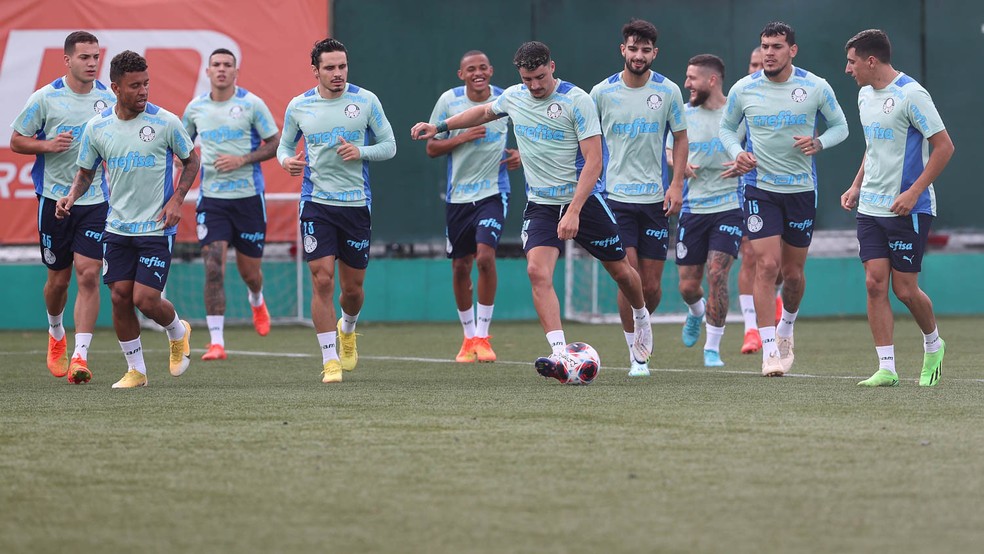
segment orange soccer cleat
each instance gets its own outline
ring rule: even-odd
[[[201,359],[205,361],[216,360],[223,360],[228,358],[223,345],[217,344],[209,344],[207,347],[207,351],[202,355]]]
[[[759,351],[762,347],[761,338],[758,329],[750,329],[745,333],[744,340],[741,349],[741,354],[750,354]]]
[[[49,335],[47,354],[47,366],[51,374],[58,378],[65,377],[69,369],[69,360],[67,350],[67,338],[63,336],[61,340],[56,340]]]
[[[271,323],[270,316],[265,301],[258,307],[252,307],[254,329],[261,336],[266,336],[269,332]]]
[[[87,366],[87,360],[79,356],[74,356],[71,361],[68,373],[68,382],[74,384],[83,384],[89,382],[92,376],[90,371]]]

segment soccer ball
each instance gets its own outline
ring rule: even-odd
[[[567,384],[576,385],[586,385],[591,383],[596,377],[601,368],[600,359],[595,349],[586,343],[582,342],[574,342],[567,345],[562,355],[562,362],[567,370],[568,376]]]

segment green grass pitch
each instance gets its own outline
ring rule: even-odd
[[[591,552],[973,552],[984,542],[979,510],[984,486],[984,400],[982,318],[944,318],[939,325],[948,345],[942,385],[932,389],[917,387],[922,339],[912,321],[902,317],[895,327],[901,386],[891,389],[862,390],[854,384],[875,370],[874,348],[864,320],[803,320],[798,323],[795,375],[779,379],[759,378],[760,355],[738,355],[742,325],[729,325],[723,345],[724,369],[703,369],[700,347],[683,348],[678,325],[656,325],[652,377],[632,380],[626,374],[627,351],[618,327],[567,324],[567,339],[590,342],[601,353],[602,372],[591,387],[569,387],[538,377],[529,363],[548,349],[536,323],[493,322],[496,364],[449,364],[461,342],[459,325],[365,324],[359,327],[360,365],[341,385],[321,385],[317,343],[311,328],[275,327],[265,339],[244,328],[227,330],[228,361],[200,362],[207,331],[195,329],[193,363],[184,377],[172,378],[167,371],[164,333],[144,332],[150,387],[123,391],[108,388],[126,369],[113,333],[97,331],[90,360],[94,380],[80,387],[52,378],[44,367],[44,332],[0,334],[0,552]]]

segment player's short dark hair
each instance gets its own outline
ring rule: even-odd
[[[548,65],[551,60],[550,48],[544,43],[536,41],[530,41],[521,45],[515,53],[513,62],[517,69],[525,69],[529,71],[533,71],[541,66]]]
[[[761,32],[759,37],[769,37],[784,36],[786,41],[789,46],[795,45],[795,30],[789,25],[780,21],[772,21],[774,22],[767,23]]]
[[[237,61],[235,54],[231,51],[225,48],[216,48],[209,56],[209,64],[212,57],[216,55],[228,55],[232,57],[234,61],[232,65],[236,65]]]
[[[627,43],[628,39],[634,37],[637,42],[648,41],[654,46],[656,45],[658,34],[656,27],[651,23],[645,20],[633,18],[622,27],[623,43]]]
[[[134,51],[126,50],[116,55],[111,61],[110,68],[110,80],[115,83],[119,83],[121,78],[127,73],[147,71],[148,67],[145,58]]]
[[[98,39],[91,33],[84,31],[76,31],[71,33],[66,37],[64,45],[64,53],[70,56],[74,53],[76,45],[80,43],[87,43],[85,44],[93,43],[98,44]]]
[[[474,49],[468,51],[463,54],[459,62],[464,60],[465,58],[478,55],[485,56],[488,60],[488,56],[481,50]]]
[[[333,38],[327,38],[315,43],[311,53],[311,62],[313,67],[320,67],[320,57],[322,53],[337,52],[342,52],[347,54],[347,50],[343,43]]]
[[[876,29],[868,29],[858,33],[848,41],[845,46],[845,52],[853,48],[858,56],[866,58],[872,55],[882,63],[891,63],[891,44],[887,35],[884,31]]]
[[[717,56],[710,54],[702,54],[691,57],[687,64],[710,69],[719,75],[720,78],[723,82],[725,75],[725,68],[723,60]]]

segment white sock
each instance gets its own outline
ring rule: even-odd
[[[75,333],[75,348],[72,358],[78,356],[87,361],[87,356],[92,337],[92,333]]]
[[[778,348],[776,342],[776,326],[770,326],[768,327],[760,327],[759,331],[762,343],[763,362],[772,354],[778,356]]]
[[[890,371],[894,374],[896,374],[894,347],[894,345],[889,345],[887,346],[876,346],[876,352],[879,359],[879,369],[885,369]]]
[[[224,346],[224,338],[223,334],[224,324],[224,315],[207,315],[206,317],[210,338],[210,343],[214,345]]]
[[[717,327],[706,323],[706,339],[704,349],[707,350],[720,351],[720,344],[725,330],[725,326]]]
[[[63,324],[63,317],[64,311],[56,315],[47,314],[49,325],[49,333],[51,337],[58,341],[65,337],[65,330]]]
[[[756,311],[755,310],[753,296],[751,295],[739,295],[739,302],[744,320],[745,331],[746,333],[750,330],[757,329]]]
[[[473,338],[476,334],[476,329],[475,318],[473,312],[473,307],[471,307],[466,310],[458,310],[459,322],[460,320],[463,330],[464,336],[467,340]]]
[[[186,330],[177,313],[175,311],[175,316],[174,321],[170,324],[164,327],[169,340],[173,341],[182,339],[184,337]]]
[[[628,349],[630,361],[634,359],[633,356],[632,345],[633,347],[635,332],[627,332],[623,331],[623,332]]]
[[[781,319],[776,328],[776,335],[785,338],[793,337],[794,328],[794,324],[798,314],[798,312],[789,312],[783,307]]]
[[[251,306],[255,308],[259,307],[263,304],[264,300],[262,289],[259,292],[255,293],[248,289],[248,300]]]
[[[491,323],[494,305],[484,305],[480,303],[477,303],[476,316],[476,336],[483,337],[489,337],[489,328]]]
[[[925,353],[934,353],[939,351],[940,347],[940,338],[937,326],[930,334],[924,334],[924,349]]]
[[[336,331],[329,332],[316,334],[321,349],[323,360],[323,364],[330,360],[339,360],[336,348]]]
[[[124,342],[120,341],[120,345],[127,363],[128,369],[132,369],[136,370],[142,374],[146,375],[147,371],[144,360],[140,336],[136,339]]]
[[[358,319],[361,312],[357,313],[354,315],[350,315],[346,313],[342,309],[342,320],[341,331],[346,334],[353,333],[355,330]]]
[[[632,308],[633,317],[637,325],[644,323],[649,323],[650,319],[650,313],[644,305],[642,308]]]
[[[554,330],[546,333],[546,338],[551,347],[554,354],[562,352],[567,344],[563,330]]]
[[[690,315],[694,317],[702,317],[705,313],[705,307],[706,303],[703,297],[696,302],[692,304],[688,304],[688,310]]]

